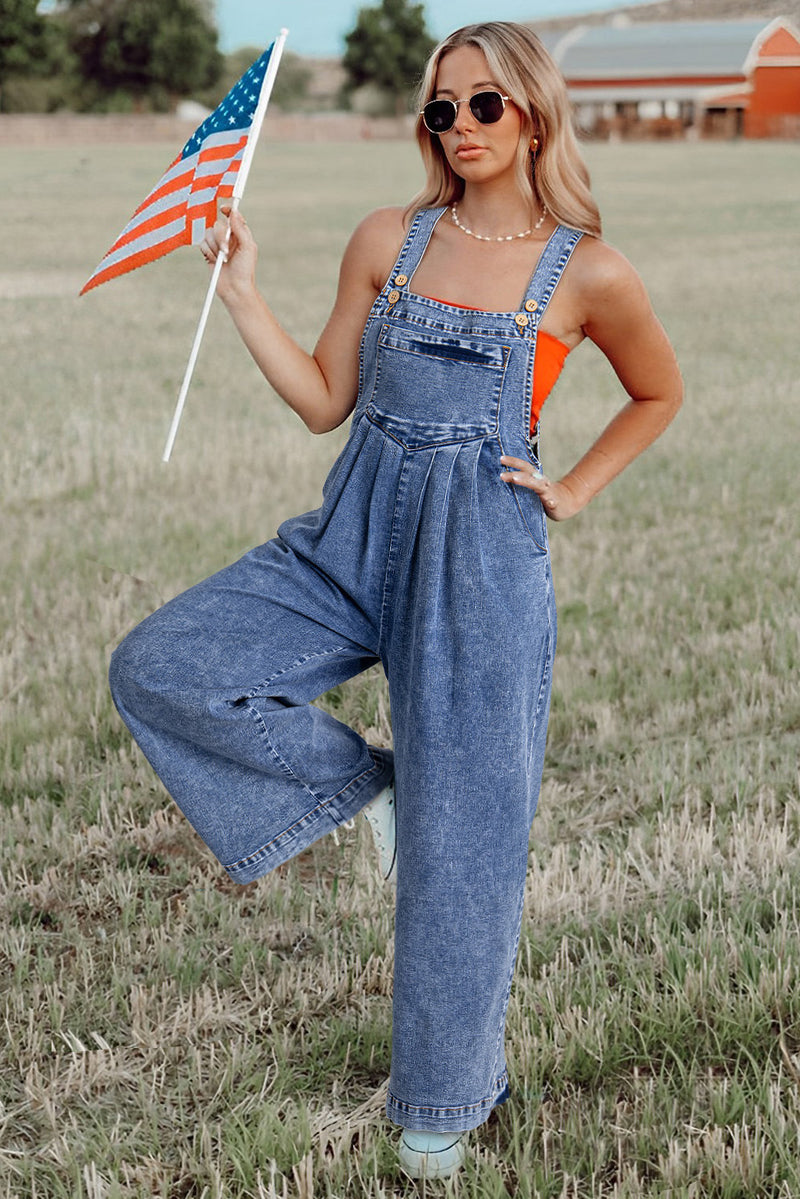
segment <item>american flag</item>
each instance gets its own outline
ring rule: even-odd
[[[81,291],[81,295],[106,281],[165,255],[179,246],[199,243],[216,220],[218,199],[232,196],[236,178],[248,140],[274,42],[238,81],[215,110],[197,129],[151,192],[137,209],[131,220],[111,247]]]

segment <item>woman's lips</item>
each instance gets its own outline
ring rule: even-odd
[[[480,146],[469,144],[458,146],[455,152],[457,157],[467,159],[477,158],[483,153],[485,148]]]

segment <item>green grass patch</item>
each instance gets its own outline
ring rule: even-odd
[[[0,549],[1,985],[5,1037],[0,1064],[0,1199],[311,1199],[414,1194],[396,1171],[392,1131],[381,1117],[391,1029],[392,901],[375,880],[363,828],[345,829],[258,883],[240,889],[227,880],[159,786],[113,712],[104,677],[109,654],[126,630],[168,597],[272,535],[282,518],[318,503],[322,480],[347,431],[312,439],[264,384],[222,311],[214,311],[171,464],[159,460],[206,283],[200,255],[186,251],[77,300],[77,291],[166,163],[162,146],[8,149],[0,167],[22,213],[20,236],[7,239],[0,297],[5,432],[0,449],[4,526]],[[456,1184],[418,1188],[431,1195],[547,1199],[794,1199],[800,1192],[800,926],[797,895],[800,836],[796,469],[800,408],[796,366],[797,146],[740,144],[589,146],[587,154],[609,239],[633,259],[676,346],[687,387],[685,408],[663,439],[574,521],[550,529],[560,622],[547,767],[532,845],[524,929],[507,1030],[513,1097],[476,1135],[477,1154]],[[262,146],[248,187],[247,216],[261,243],[260,282],[289,332],[311,348],[332,304],[340,255],[352,228],[370,208],[410,197],[421,177],[413,146],[393,144]],[[571,357],[544,414],[544,459],[551,474],[571,466],[620,403],[620,387],[601,356],[585,345]],[[322,700],[378,743],[392,738],[382,673],[373,670]]]

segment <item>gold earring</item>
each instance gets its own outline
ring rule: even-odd
[[[530,151],[535,154],[538,149],[539,143],[539,138],[535,137],[531,139],[530,146]]]

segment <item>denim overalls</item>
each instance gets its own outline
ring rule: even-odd
[[[538,496],[500,480],[502,453],[535,460],[528,435],[537,326],[581,233],[559,226],[546,246],[518,312],[477,313],[413,294],[413,275],[443,208],[418,212],[387,284],[373,303],[361,344],[359,392],[348,441],[326,480],[321,508],[283,523],[276,538],[169,603],[131,633],[113,655],[110,683],[120,712],[171,795],[235,881],[256,879],[355,815],[396,774],[398,844],[392,1063],[387,1115],[409,1129],[460,1131],[479,1125],[507,1094],[503,1033],[520,927],[529,838],[542,772],[556,627],[545,518]],[[368,746],[359,735],[310,703],[320,694],[380,660],[388,676],[395,752]]]

